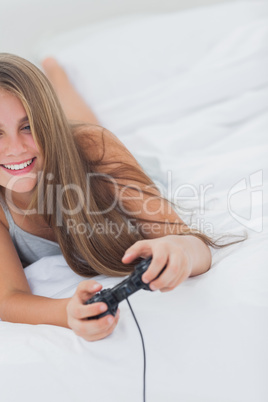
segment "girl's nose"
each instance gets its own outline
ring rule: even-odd
[[[26,146],[21,138],[18,135],[13,137],[13,136],[8,138],[6,144],[6,156],[19,156],[25,152],[26,150]]]

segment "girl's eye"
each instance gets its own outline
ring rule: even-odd
[[[29,131],[31,131],[30,125],[28,125],[24,127],[23,126],[22,130]]]

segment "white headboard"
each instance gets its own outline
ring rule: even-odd
[[[90,22],[94,22],[105,19],[125,15],[141,13],[153,13],[168,12],[188,8],[227,2],[228,0],[96,0],[8,0],[0,0],[0,52],[5,52],[14,53],[27,58],[32,59],[35,48],[41,39],[56,33],[81,26]],[[238,0],[229,0],[233,2]]]

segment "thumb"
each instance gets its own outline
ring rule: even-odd
[[[85,302],[86,300],[97,292],[101,290],[102,286],[102,285],[94,280],[83,280],[85,281],[81,281],[78,285],[75,293],[76,297],[82,302]]]

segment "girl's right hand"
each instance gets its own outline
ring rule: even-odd
[[[93,317],[107,311],[107,305],[102,302],[93,303],[88,305],[84,303],[96,293],[100,291],[103,286],[94,280],[81,281],[78,286],[75,293],[67,305],[67,322],[69,326],[77,335],[82,337],[88,341],[95,341],[104,338],[112,333],[118,322],[119,318],[119,309],[117,312],[115,317],[108,315],[98,319],[87,320],[88,317]]]

